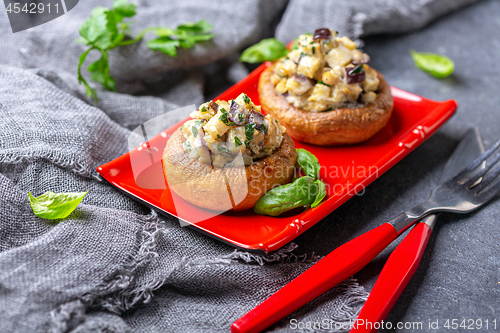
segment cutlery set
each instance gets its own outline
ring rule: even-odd
[[[494,167],[500,160],[500,154],[495,154],[500,142],[497,142],[479,157],[476,157],[484,151],[478,130],[471,129],[466,134],[450,158],[441,177],[442,182],[433,190],[429,199],[378,227],[359,236],[336,249],[242,317],[233,323],[231,332],[260,332],[335,286],[360,270],[370,262],[383,250],[409,228],[416,224],[396,248],[388,259],[355,323],[350,332],[376,332],[375,325],[356,325],[356,323],[376,323],[384,320],[414,274],[417,269],[434,226],[439,212],[467,213],[477,209],[495,197],[500,191],[500,167]]]

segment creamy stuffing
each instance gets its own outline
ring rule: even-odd
[[[369,104],[375,101],[379,84],[379,79],[376,71],[367,64],[370,59],[368,55],[356,48],[356,43],[346,37],[338,37],[335,31],[323,28],[316,30],[315,35],[303,34],[299,36],[296,45],[287,55],[279,60],[275,67],[275,72],[271,77],[271,81],[278,93],[286,97],[289,103],[298,108],[313,112],[327,111],[342,108],[354,108]]]
[[[227,164],[237,166],[249,165],[255,160],[272,154],[281,144],[285,130],[271,115],[264,116],[261,111],[261,107],[254,104],[247,95],[242,93],[236,99],[228,101],[221,100],[208,102],[201,105],[199,109],[191,113],[192,120],[185,122],[181,129],[185,138],[184,149],[189,152],[190,156],[206,163],[211,163],[215,166],[222,167]]]

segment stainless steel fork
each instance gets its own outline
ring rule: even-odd
[[[437,186],[432,192],[429,200],[403,213],[388,223],[393,225],[398,234],[405,230],[416,221],[432,213],[443,212],[466,213],[470,212],[482,206],[500,192],[500,182],[498,178],[500,174],[500,166],[493,170],[492,169],[500,160],[500,154],[495,157],[485,168],[475,173],[473,172],[488,160],[500,145],[500,140],[493,145],[482,155],[475,160],[468,166],[452,178]]]
[[[411,209],[392,220],[372,230],[361,235],[339,247],[322,259],[244,316],[234,322],[231,328],[231,332],[259,332],[335,286],[360,270],[370,262],[405,230],[417,221],[432,213],[445,212],[467,213],[479,208],[493,198],[500,190],[500,167],[493,168],[500,160],[500,154],[493,159],[484,169],[477,170],[497,149],[500,145],[499,140],[482,155],[455,176],[436,187],[432,192],[429,200]]]

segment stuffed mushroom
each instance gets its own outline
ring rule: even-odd
[[[192,120],[185,122],[169,139],[163,154],[162,163],[165,177],[170,188],[183,199],[200,207],[219,211],[251,209],[259,198],[274,187],[288,183],[293,179],[297,155],[293,141],[281,124],[272,115],[263,115],[260,106],[254,104],[246,94],[242,94],[235,99],[227,101],[220,100],[203,103],[199,109],[191,113]]]
[[[369,56],[356,48],[356,43],[346,37],[337,37],[337,32],[323,28],[316,30],[314,35],[304,34],[299,36],[296,45],[289,53],[263,72],[259,80],[258,88],[260,100],[266,112],[273,115],[285,126],[292,137],[298,140],[317,145],[337,145],[358,143],[370,138],[386,125],[392,112],[393,102],[390,87],[381,74],[367,64],[370,60]]]

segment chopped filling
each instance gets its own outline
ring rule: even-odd
[[[285,128],[279,124],[277,120],[270,115],[264,116],[261,111],[261,107],[254,104],[247,95],[242,93],[236,99],[228,101],[221,100],[208,102],[201,105],[198,110],[192,112],[190,116],[195,119],[185,122],[181,129],[185,138],[184,149],[189,152],[190,156],[206,163],[211,163],[215,166],[222,167],[226,165],[237,166],[249,165],[255,160],[269,155],[281,145]]]
[[[375,70],[368,66],[369,56],[356,48],[356,43],[346,37],[336,37],[337,32],[325,28],[315,30],[315,35],[303,34],[298,37],[296,44],[289,53],[278,61],[275,67],[275,73],[271,76],[271,80],[277,92],[287,98],[288,102],[298,108],[313,112],[326,111],[343,108],[355,108],[369,104],[376,100],[379,83],[379,79]]]

